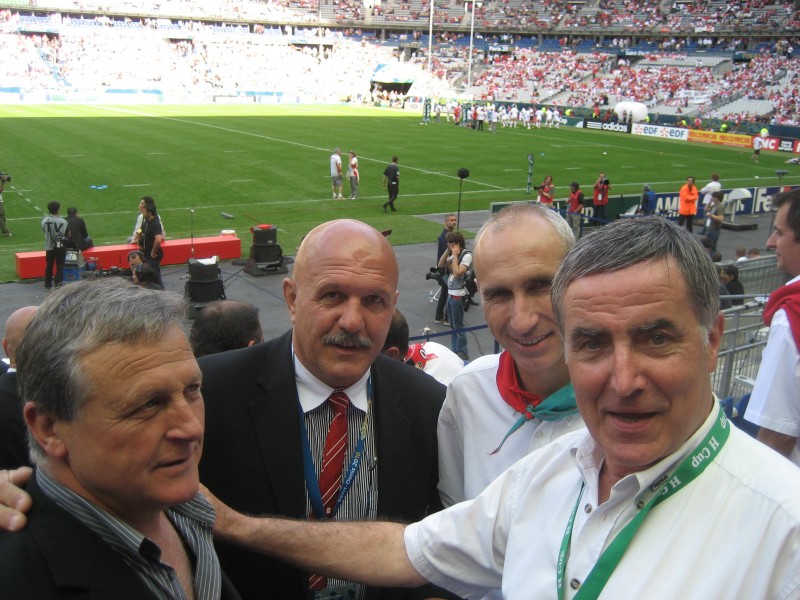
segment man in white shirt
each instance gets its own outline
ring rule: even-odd
[[[711,181],[704,186],[699,192],[702,198],[703,214],[705,217],[709,205],[711,201],[711,196],[713,192],[720,191],[722,190],[722,185],[719,180],[720,178],[719,174],[713,173],[711,176]],[[708,229],[705,225],[701,233],[706,234]]]
[[[761,150],[766,144],[766,136],[762,134],[757,136],[753,139],[753,153],[750,158],[752,162],[758,163]]]
[[[450,349],[443,345],[433,341],[426,341],[409,344],[409,329],[407,321],[399,309],[395,309],[390,327],[383,346],[382,353],[416,368],[431,376],[445,386],[449,384],[453,378],[464,366],[464,361]]]
[[[745,415],[746,419],[760,426],[758,439],[790,459],[800,467],[800,362],[800,258],[800,189],[779,194],[771,204],[777,209],[773,231],[767,242],[767,248],[775,251],[778,268],[792,278],[786,285],[771,294],[764,312],[765,323],[770,327],[768,342],[765,348],[753,391]]]
[[[474,262],[486,322],[494,337],[505,350],[499,354],[486,355],[472,361],[451,381],[438,423],[440,493],[444,505],[449,506],[476,496],[500,474],[522,457],[566,433],[583,427],[564,360],[562,339],[555,320],[550,299],[550,285],[562,258],[575,241],[571,228],[557,212],[533,204],[523,203],[509,206],[485,223],[475,239]]]
[[[340,148],[336,147],[330,158],[330,172],[332,188],[332,196],[334,200],[339,199],[343,199],[342,190],[342,182],[343,178],[341,152]]]
[[[616,221],[585,237],[567,254],[554,279],[551,293],[579,408],[589,431],[572,432],[515,464],[474,500],[463,502],[409,526],[395,523],[313,523],[239,516],[218,505],[217,535],[329,574],[375,583],[413,586],[432,581],[463,597],[476,598],[498,588],[508,600],[539,598],[574,598],[579,589],[584,597],[625,598],[800,598],[800,470],[728,423],[712,392],[709,373],[715,368],[724,326],[713,263],[691,234],[658,216]]]

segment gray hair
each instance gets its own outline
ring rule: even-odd
[[[35,403],[39,412],[49,415],[55,420],[70,421],[76,418],[85,400],[93,392],[80,359],[106,344],[117,343],[150,342],[159,339],[174,325],[179,325],[185,306],[183,298],[175,293],[149,290],[133,284],[121,278],[77,281],[59,288],[43,302],[27,329],[17,355],[17,378],[21,399]],[[32,458],[38,463],[44,458],[44,452],[29,434],[29,444]]]
[[[561,215],[556,211],[537,204],[525,202],[509,205],[493,215],[485,222],[476,235],[474,247],[477,247],[481,237],[491,230],[499,230],[517,226],[528,217],[537,217],[547,221],[551,224],[564,244],[564,252],[568,251],[575,243],[574,233],[569,225]]]
[[[719,283],[716,269],[708,254],[694,237],[686,230],[659,216],[620,219],[602,227],[582,238],[563,260],[555,276],[551,290],[551,297],[556,318],[563,333],[563,319],[562,308],[567,287],[578,278],[622,270],[641,263],[670,258],[675,262],[686,283],[690,304],[701,326],[707,330],[712,329],[720,309]]]

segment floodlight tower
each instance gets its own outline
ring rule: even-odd
[[[465,10],[470,10],[471,12],[470,39],[468,61],[468,73],[467,88],[471,87],[472,79],[473,46],[474,40],[475,6],[482,7],[482,2],[474,0],[468,0],[465,3]]]

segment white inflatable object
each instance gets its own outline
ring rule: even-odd
[[[626,113],[625,121],[627,121],[630,115],[633,114],[632,122],[641,122],[646,119],[648,112],[646,105],[644,103],[628,101],[624,101],[622,102],[618,102],[614,108],[614,110],[620,119],[621,121],[623,118],[622,112]]]

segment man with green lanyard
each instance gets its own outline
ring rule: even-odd
[[[499,475],[518,460],[563,435],[584,426],[576,407],[574,394],[564,359],[563,344],[550,301],[550,284],[562,258],[575,241],[570,227],[558,213],[538,205],[523,203],[509,206],[491,217],[478,232],[474,247],[474,260],[485,319],[494,337],[505,350],[499,354],[486,355],[470,362],[450,383],[438,423],[440,494],[445,507],[476,496]]]
[[[415,586],[430,581],[461,596],[475,598],[499,588],[507,600],[595,598],[800,598],[800,469],[729,424],[712,392],[709,374],[715,367],[725,322],[719,311],[718,284],[713,264],[692,235],[658,216],[616,221],[582,239],[562,261],[551,290],[577,403],[588,430],[571,432],[517,462],[474,499],[449,508],[410,526],[394,523],[307,522],[243,516],[217,504],[216,536],[322,573],[380,585]]]

